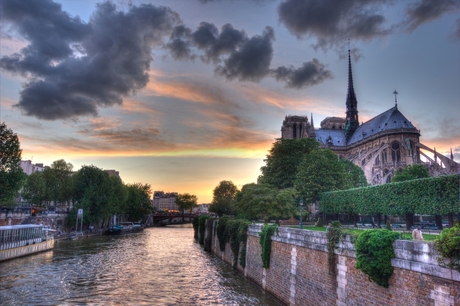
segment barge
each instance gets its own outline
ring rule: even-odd
[[[6,260],[24,256],[53,249],[54,247],[54,237],[48,233],[48,230],[42,225],[27,224],[25,225],[0,226],[0,262]]]

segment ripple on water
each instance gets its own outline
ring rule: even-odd
[[[281,305],[217,258],[203,251],[199,245],[193,242],[193,228],[149,228],[140,233],[118,237],[110,236],[101,236],[69,241],[57,241],[53,251],[8,261],[1,264],[0,277],[0,305],[226,305]]]

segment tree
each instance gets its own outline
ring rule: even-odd
[[[84,223],[94,223],[98,222],[110,211],[109,206],[112,191],[109,176],[104,170],[92,165],[90,166],[83,166],[78,172],[74,174],[75,177],[74,182],[76,204],[72,212],[72,216],[76,216],[78,207],[84,209]]]
[[[280,218],[292,217],[296,209],[296,203],[297,191],[293,188],[283,189],[279,190],[268,184],[258,184],[252,183],[244,185],[241,191],[237,195],[235,199],[235,207],[238,214],[249,219],[260,218],[264,219],[266,223],[272,217],[276,218],[277,223]]]
[[[351,185],[353,188],[357,188],[364,187],[368,185],[366,177],[363,170],[358,166],[349,160],[345,159],[340,159],[340,161],[344,166],[345,170],[350,176],[349,175]]]
[[[396,172],[392,179],[392,183],[406,181],[415,179],[431,177],[429,173],[425,166],[420,164],[415,164],[406,166],[401,170]],[[412,227],[414,214],[412,213],[406,213],[406,229],[408,230]],[[435,215],[436,223],[437,227],[442,230],[442,217],[439,215]],[[449,223],[453,222],[453,218],[451,214],[449,217]],[[452,218],[452,222],[451,221]]]
[[[261,168],[262,175],[259,178],[259,183],[269,184],[279,189],[294,187],[294,183],[299,165],[305,155],[307,155],[313,150],[319,148],[319,144],[315,139],[309,138],[304,138],[300,139],[277,139],[270,150],[270,151],[265,160],[266,165]]]
[[[129,219],[132,221],[138,221],[144,219],[144,217],[150,214],[153,210],[150,200],[151,188],[149,184],[135,183],[127,185],[128,194],[127,199],[127,210],[124,212],[129,215]]]
[[[21,194],[24,199],[32,205],[40,207],[44,207],[44,202],[46,198],[46,184],[43,172],[35,172],[30,175],[27,178]]]
[[[54,205],[63,207],[67,203],[71,200],[72,195],[71,174],[72,176],[73,164],[65,162],[65,160],[61,159],[60,160],[54,161],[49,168],[45,168],[44,172],[44,176],[46,183],[46,192],[48,200],[54,202]]]
[[[179,209],[182,213],[182,220],[184,223],[184,211],[186,210],[190,210],[198,206],[197,203],[197,196],[186,193],[182,194],[179,194],[176,199],[176,205],[177,203]]]
[[[414,164],[412,165],[408,165],[404,167],[401,171],[396,172],[394,176],[392,178],[392,182],[398,182],[416,179],[430,177],[430,175],[428,171],[424,165],[418,164]]]
[[[232,181],[227,181],[225,180],[220,182],[218,186],[217,185],[213,191],[213,199],[209,209],[210,212],[213,212],[221,216],[225,214],[233,214],[234,212],[233,204],[235,196],[238,191],[237,187],[233,183]]]
[[[5,123],[0,123],[0,200],[0,204],[10,207],[15,205],[14,199],[24,182],[26,177],[20,166],[21,156],[22,151],[20,148],[20,144],[17,135],[10,129],[8,129]]]
[[[295,187],[306,202],[311,203],[316,202],[322,192],[347,189],[352,187],[351,180],[352,182],[351,175],[345,169],[344,163],[340,162],[336,154],[329,149],[316,149],[305,155],[298,168],[295,183]]]

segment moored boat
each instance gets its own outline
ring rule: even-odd
[[[38,225],[28,224],[26,225],[0,226],[0,261],[6,260],[27,255],[49,250],[54,247],[54,237],[48,233],[48,229],[44,228],[43,225]]]

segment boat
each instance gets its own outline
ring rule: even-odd
[[[0,226],[0,262],[6,260],[50,250],[54,248],[54,236],[49,233],[49,229],[41,225],[28,224],[24,225]]]
[[[136,222],[137,223],[129,222],[120,222],[120,223],[109,228],[106,233],[110,235],[117,235],[129,233],[142,231],[143,227],[140,223]]]

